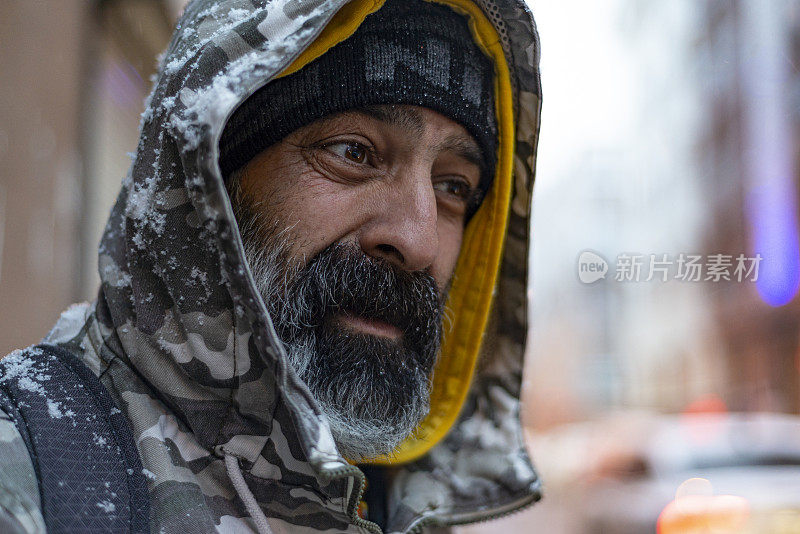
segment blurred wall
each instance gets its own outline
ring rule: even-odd
[[[77,294],[80,239],[78,215],[81,188],[80,137],[78,125],[81,114],[82,43],[90,3],[82,0],[35,1],[21,0],[3,0],[0,4],[0,163],[0,354],[37,342],[48,331],[59,311],[74,300]]]
[[[73,302],[94,299],[98,287],[97,248],[107,216],[131,161],[128,154],[136,150],[139,118],[158,54],[166,45],[185,0],[1,0],[0,5],[0,155],[0,354],[38,342],[48,331],[62,310]]]

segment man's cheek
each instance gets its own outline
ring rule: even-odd
[[[305,242],[304,251],[309,258],[314,256],[332,244],[354,242],[359,231],[369,219],[364,213],[365,200],[357,194],[351,191],[336,191],[337,188],[327,185],[308,190],[305,198],[299,206],[302,206],[302,213],[296,210],[297,230],[302,231],[302,237]]]
[[[458,260],[463,239],[463,225],[459,224],[453,224],[449,222],[440,222],[439,229],[439,253],[433,266],[432,273],[442,294],[448,286],[453,276]]]

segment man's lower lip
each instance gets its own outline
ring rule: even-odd
[[[352,329],[365,334],[396,339],[402,336],[402,331],[397,327],[381,320],[365,318],[360,316],[353,315],[346,313],[341,313],[340,318],[346,325]]]

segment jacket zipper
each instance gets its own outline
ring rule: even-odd
[[[424,517],[405,531],[405,534],[420,534],[423,528],[429,525],[442,526],[454,526],[475,523],[480,523],[502,518],[520,512],[536,503],[540,500],[540,493],[538,492],[530,494],[511,503],[497,508],[496,511],[487,515],[473,513],[455,516],[448,520],[439,521],[433,516]]]
[[[359,491],[351,494],[356,496],[349,500],[347,512],[351,523],[374,534],[383,534],[382,529],[375,523],[363,519],[358,516],[358,506],[363,497],[366,487],[366,479],[362,471],[354,466],[347,466],[333,470],[328,473],[328,478],[331,480],[348,477],[352,476],[359,485]]]
[[[423,517],[407,529],[403,534],[420,534],[423,528],[429,525],[444,526],[454,526],[475,523],[480,523],[502,518],[519,512],[531,506],[540,500],[542,494],[537,490],[506,505],[500,506],[488,514],[482,512],[476,513],[469,513],[452,516],[450,520],[438,521],[435,516]],[[352,524],[365,529],[374,534],[383,534],[383,530],[375,523],[360,518],[357,513],[358,503],[362,500],[366,487],[366,479],[362,471],[354,466],[348,466],[328,472],[328,479],[332,480],[352,476],[359,485],[358,491],[348,504],[347,513]]]

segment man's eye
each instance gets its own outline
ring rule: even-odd
[[[361,164],[367,162],[369,155],[369,149],[365,146],[359,143],[351,142],[338,142],[325,145],[324,148],[337,155],[354,163]]]
[[[467,201],[472,195],[473,190],[471,186],[462,180],[445,180],[434,184],[434,188],[440,191]]]

